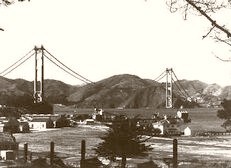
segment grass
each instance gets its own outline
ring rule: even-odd
[[[184,109],[187,110],[192,121],[192,122],[187,125],[192,129],[193,133],[195,132],[206,131],[224,131],[224,130],[221,126],[224,121],[224,120],[219,119],[217,116],[217,108],[195,108],[191,109]],[[154,113],[158,113],[161,115],[170,115],[175,116],[177,111],[177,109],[160,109],[145,108],[141,109],[104,109],[105,112],[113,113],[118,115],[119,114],[127,115],[129,117],[133,117],[139,115],[144,118],[151,118]],[[94,109],[87,109],[69,108],[65,107],[61,108],[60,107],[55,109],[57,114],[58,113],[81,114],[90,114],[92,113]]]
[[[55,144],[55,151],[57,156],[63,158],[64,162],[69,164],[70,163],[75,165],[79,163],[80,157],[80,152],[81,140],[85,139],[87,148],[86,151],[86,158],[96,155],[93,150],[101,140],[98,138],[104,134],[106,130],[102,128],[93,127],[89,128],[79,127],[73,128],[65,128],[42,132],[38,132],[23,134],[14,134],[17,140],[20,144],[20,149],[23,149],[23,144],[28,142],[28,147],[34,157],[40,155],[44,156],[48,154],[50,147],[50,143],[52,140]],[[231,146],[231,138],[227,136],[222,137],[178,137],[179,164],[179,168],[189,168],[200,167],[211,168],[229,166],[230,168],[230,162],[228,161],[231,156],[231,152],[228,151]],[[205,131],[224,130],[220,125],[224,122],[216,116],[218,109],[208,108],[197,108],[195,109],[187,109],[192,122],[187,124],[194,132],[199,131]],[[155,148],[150,152],[150,156],[155,160],[161,160],[165,157],[172,157],[172,139],[168,138],[154,138],[147,142]],[[151,118],[154,113],[159,112],[160,115],[176,115],[177,109],[104,109],[104,111],[112,113],[129,115],[127,116],[132,117],[138,115],[138,114],[145,118]],[[91,114],[94,109],[68,109],[66,108],[58,113],[79,114]]]

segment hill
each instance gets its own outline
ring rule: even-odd
[[[4,105],[5,104],[12,106],[22,106],[30,104],[33,100],[33,82],[30,82],[23,79],[14,79],[16,80],[9,79],[2,77],[0,77],[0,104]],[[62,82],[61,81],[51,80],[50,81],[49,79],[44,81],[44,90],[46,90],[45,95],[45,99],[51,103],[67,103],[67,98],[71,92],[75,92],[75,90],[79,87],[69,85]]]
[[[100,107],[107,107],[111,108],[120,107],[136,108],[143,107],[154,107],[158,106],[162,104],[164,100],[164,92],[165,94],[164,88],[160,87],[156,82],[148,80],[142,79],[137,76],[126,74],[122,75],[116,75],[98,82],[84,86],[76,91],[76,92],[70,95],[68,99],[71,102],[75,102],[78,106],[83,107],[91,107],[95,106]]]
[[[114,108],[122,107],[131,108],[138,108],[157,107],[164,106],[165,102],[165,83],[158,83],[149,79],[143,79],[137,76],[128,74],[120,74],[122,75],[117,75],[101,80],[97,82],[81,86],[73,86],[60,81],[48,79],[44,81],[45,100],[53,104],[64,104],[68,105],[73,104],[78,107],[89,108],[95,107]],[[185,90],[193,100],[204,106],[216,106],[220,104],[221,100],[225,99],[231,99],[231,86],[222,87],[216,84],[207,84],[197,80],[190,81],[188,80],[180,80],[178,82]],[[33,82],[27,81],[23,79],[8,79],[0,76],[0,104],[5,104],[17,106],[25,105],[33,101]],[[173,85],[174,102],[178,99],[184,100],[178,89]]]

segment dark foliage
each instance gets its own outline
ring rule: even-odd
[[[91,115],[87,114],[75,114],[72,119],[75,121],[84,121],[86,119],[90,119],[91,117]]]
[[[30,130],[29,123],[27,122],[23,123],[20,123],[20,126],[18,127],[22,126],[22,130],[18,130],[23,133],[27,133],[31,131]]]
[[[0,117],[9,117],[7,118],[12,117],[19,118],[21,113],[18,108],[12,107],[0,107]]]
[[[33,97],[31,95],[27,94],[21,95],[22,96],[14,95],[15,94],[9,95],[4,93],[0,93],[0,104],[3,104],[9,106],[19,107],[23,107],[28,105],[32,103],[33,101]]]
[[[65,115],[61,115],[61,116],[56,122],[56,128],[69,127],[70,127],[70,119],[69,121]]]
[[[217,112],[217,117],[221,118],[222,119],[231,119],[231,100],[228,100],[224,99],[222,103],[221,102],[221,106],[224,108],[219,110]]]
[[[32,113],[35,114],[53,114],[53,108],[52,104],[49,103],[44,101],[45,102],[36,103],[32,103],[28,106],[25,108],[28,110]]]
[[[54,124],[51,118],[49,118],[46,123],[46,127],[49,128],[54,128]]]
[[[8,122],[4,125],[3,130],[3,132],[16,133],[20,132],[19,131],[19,123],[16,118],[10,118]]]
[[[137,123],[135,118],[133,119],[128,119],[124,116],[118,116],[112,123],[112,125],[109,125],[110,129],[108,131],[105,136],[104,136],[100,138],[104,141],[103,142],[99,144],[97,148],[95,150],[98,155],[101,156],[108,158],[112,160],[116,157],[120,157],[125,158],[125,162],[126,162],[126,158],[131,157],[139,156],[143,156],[147,155],[147,151],[151,150],[150,146],[145,146],[144,143],[147,139],[143,139],[142,135],[142,131],[138,128],[136,123]]]
[[[199,107],[199,104],[197,102],[193,101],[183,100],[183,99],[178,97],[174,103],[174,107],[176,108],[180,108],[182,106],[186,108],[192,108]]]
[[[55,157],[54,159],[54,163],[53,166],[49,164],[48,163],[47,159],[45,158],[39,158],[35,160],[32,161],[31,166],[28,167],[31,168],[71,168],[67,166],[63,163],[63,162],[59,157]]]

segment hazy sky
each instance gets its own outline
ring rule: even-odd
[[[8,7],[0,6],[0,27],[5,28],[4,32],[0,31],[0,53],[1,57],[0,66],[0,71],[2,71],[23,56],[36,45],[40,46],[43,44],[45,48],[61,61],[68,66],[85,77],[93,81],[97,81],[118,74],[130,74],[137,75],[142,78],[154,79],[158,76],[167,68],[173,68],[179,79],[200,80],[209,84],[216,83],[223,85],[231,85],[231,63],[222,62],[215,58],[212,52],[223,58],[229,58],[230,53],[228,48],[217,43],[209,38],[202,40],[202,36],[206,34],[210,27],[210,23],[202,17],[189,16],[188,20],[185,21],[180,13],[171,14],[166,5],[165,0],[70,0],[63,1],[57,0],[31,0],[30,2],[16,3]],[[46,60],[45,65],[45,78],[61,80],[70,84],[80,84],[82,82],[70,76]],[[34,75],[34,60],[31,59],[22,66],[5,77],[12,78],[22,78],[33,81]],[[224,19],[221,24],[226,24]],[[222,18],[228,18],[223,15]]]

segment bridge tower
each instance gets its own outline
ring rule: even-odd
[[[167,67],[166,72],[166,108],[171,108],[173,107],[172,102],[172,75],[173,71],[172,68],[168,69]]]
[[[34,103],[38,103],[43,102],[44,98],[44,47],[42,46],[39,48],[35,46],[34,51],[35,49],[35,71],[34,88],[34,95],[33,93],[34,99]]]

